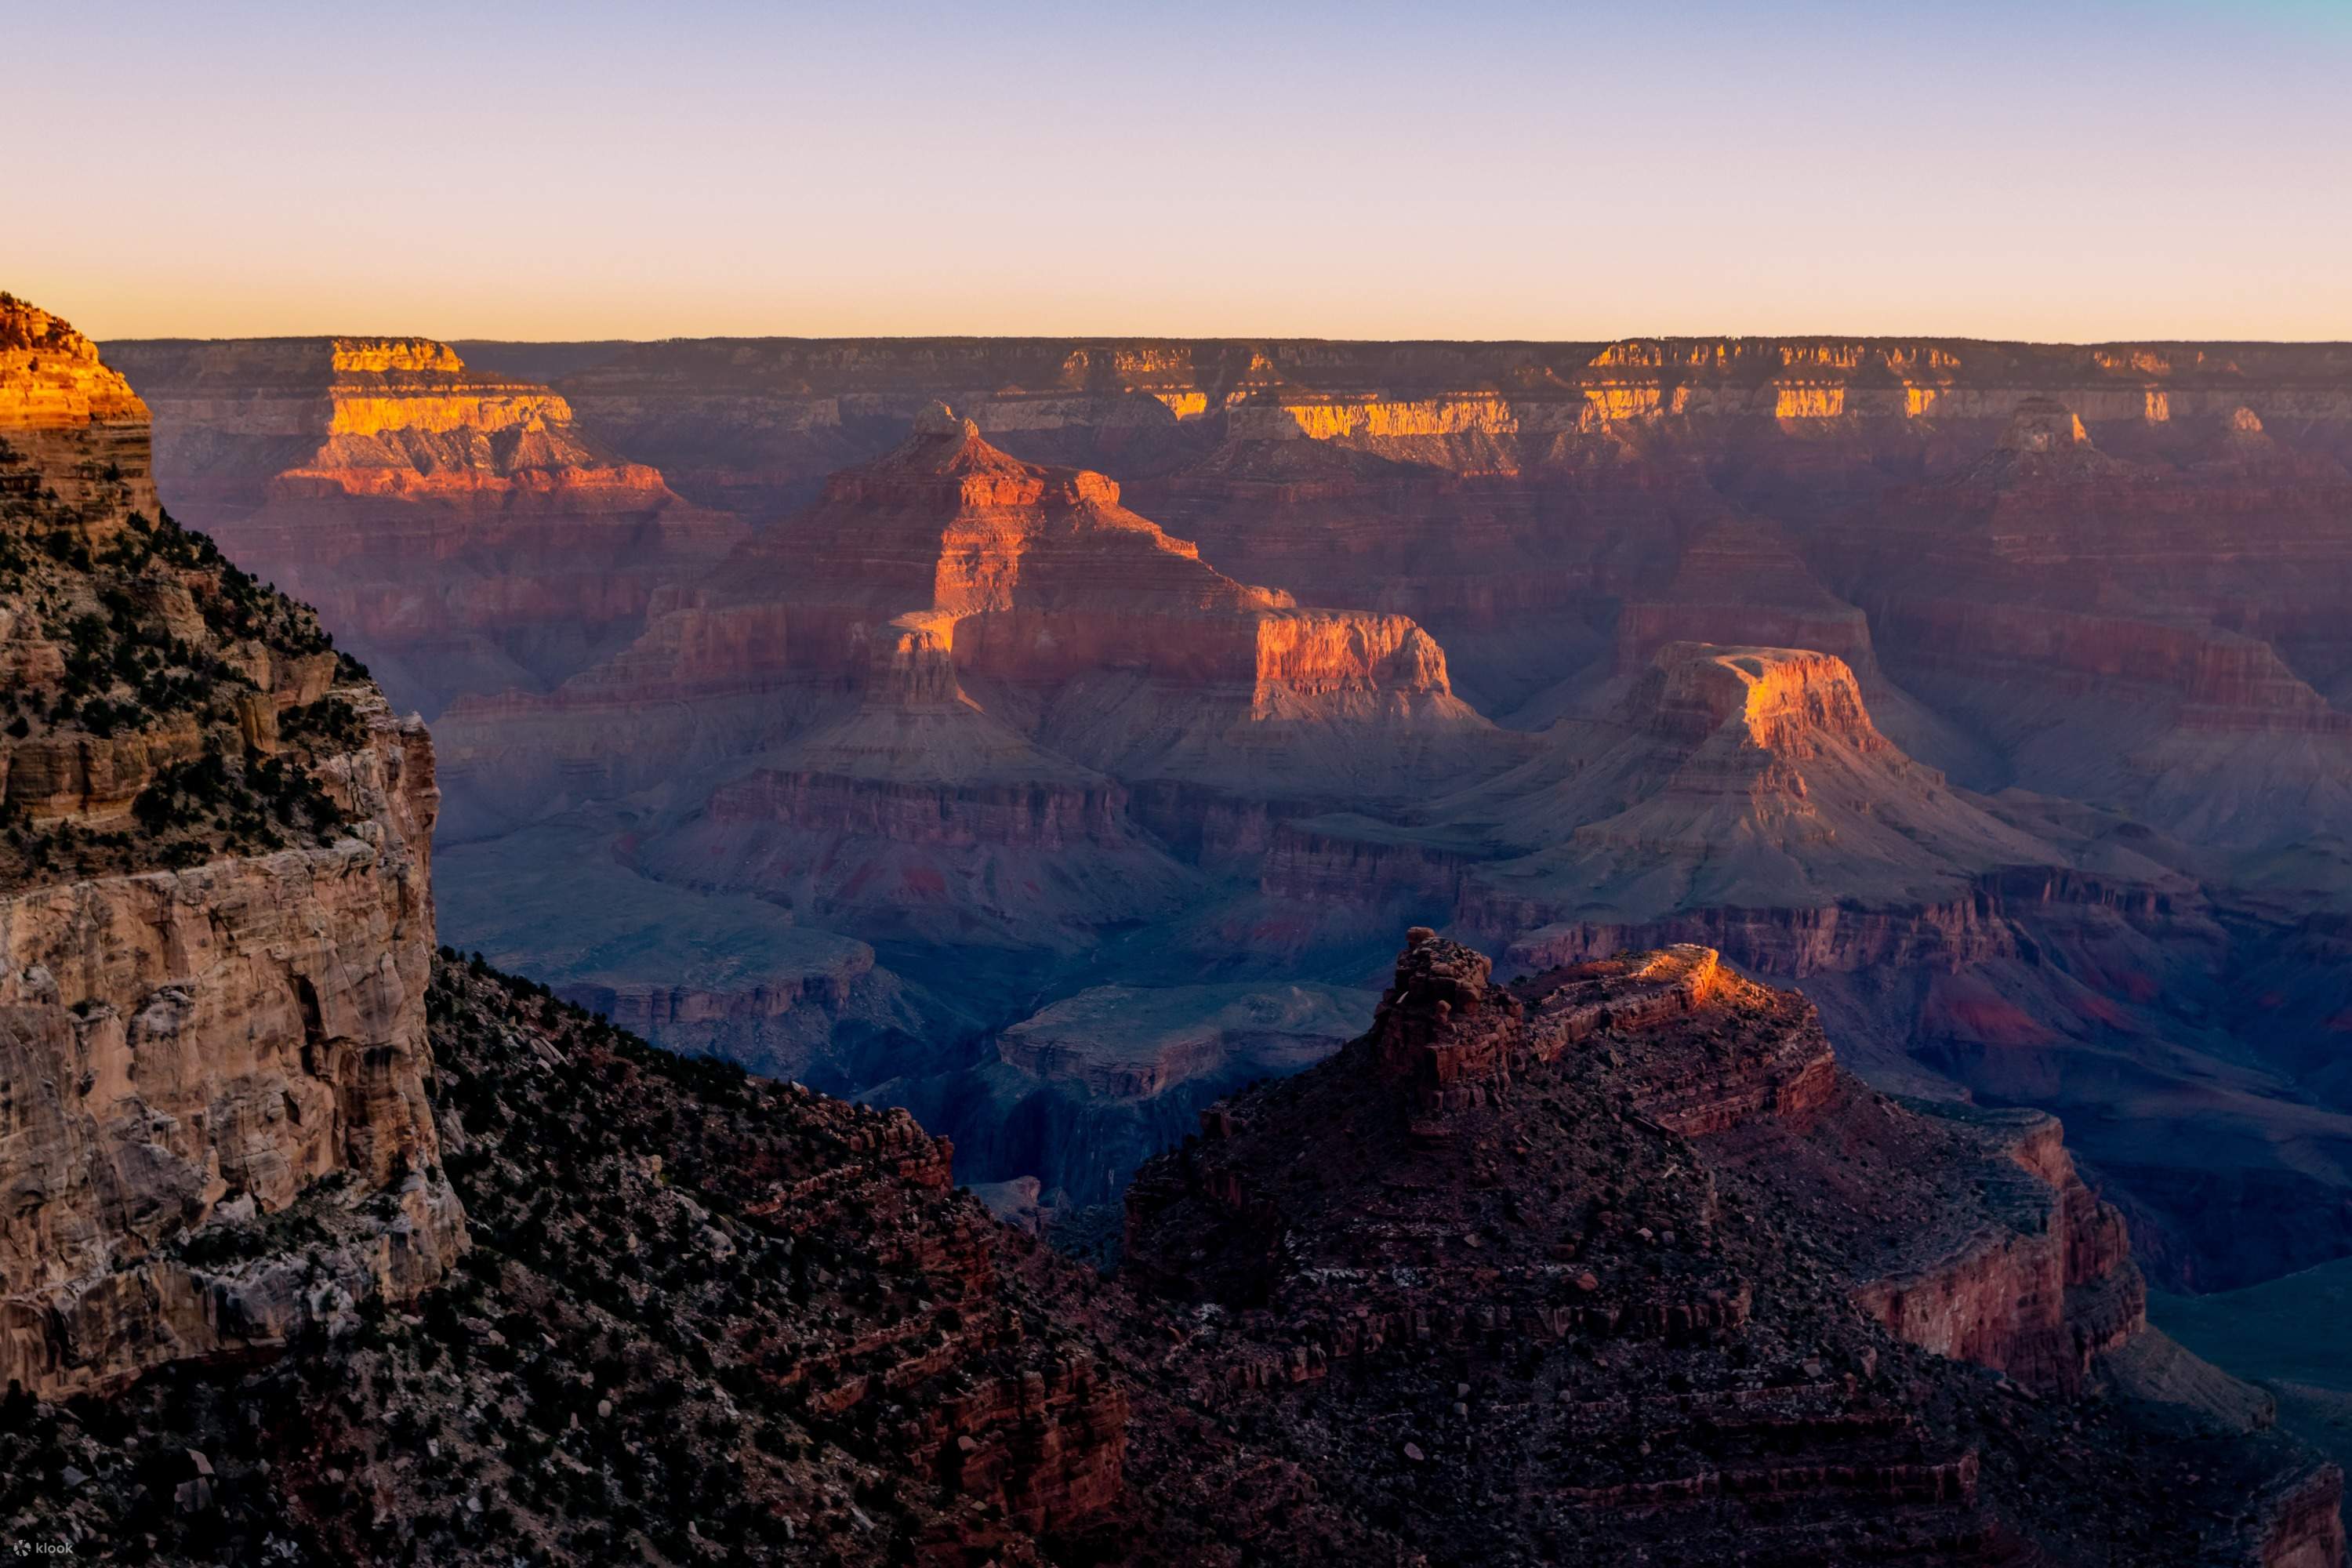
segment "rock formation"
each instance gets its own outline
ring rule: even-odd
[[[686,504],[651,468],[617,458],[576,430],[566,401],[547,388],[472,372],[448,345],[420,339],[319,339],[234,342],[128,342],[110,350],[156,412],[159,453],[173,506],[247,566],[314,604],[352,649],[380,667],[395,697],[436,712],[458,692],[541,688],[576,671],[635,634],[656,588],[708,566],[743,533],[740,522]]]
[[[2176,1447],[2179,1415],[2133,1401],[2102,1367],[2142,1330],[2139,1287],[2116,1216],[2074,1175],[2050,1121],[1905,1106],[1868,1091],[1840,1069],[1807,1004],[1733,975],[1709,950],[1688,948],[1554,971],[1505,988],[1480,954],[1421,930],[1412,934],[1372,1031],[1318,1068],[1244,1093],[1203,1116],[1202,1136],[1145,1167],[1129,1193],[1124,1272],[1200,1325],[1164,1362],[1252,1445],[1306,1469],[1318,1504],[1380,1521],[1386,1541],[1354,1560],[1408,1561],[1416,1550],[1470,1556],[1705,1561],[2065,1561],[2126,1543],[2137,1561],[2184,1554],[2327,1561],[2342,1545],[2326,1509],[2341,1486],[2334,1468],[2242,1436],[2229,1440],[2243,1465],[2201,1505],[2173,1489],[2162,1507],[2220,1507],[2201,1521],[2099,1514],[2147,1480],[2147,1454],[2165,1452],[2167,1488],[2200,1489],[2217,1476]],[[2028,1458],[2026,1431],[2047,1421],[2065,1434]],[[2064,1502],[2047,1513],[2042,1476],[2065,1473]],[[2101,1404],[2067,1403],[2093,1383],[2109,1391]]]
[[[1528,853],[1468,879],[1462,913],[1476,928],[1508,932],[1600,917],[1637,924],[1676,911],[1920,907],[1965,899],[1974,878],[2009,865],[2060,862],[2061,853],[1993,817],[1936,772],[1912,761],[1879,733],[1843,659],[1809,650],[1670,643],[1659,648],[1609,720],[1555,726],[1547,754],[1446,809],[1489,823],[1492,836]],[[1803,973],[1802,961],[1768,966]],[[1524,938],[1534,954],[1546,939]]]
[[[1403,616],[1298,610],[1288,594],[1238,584],[1203,563],[1197,549],[1120,506],[1118,487],[1098,474],[1023,464],[982,439],[973,423],[936,405],[918,417],[909,439],[876,460],[835,476],[817,506],[762,535],[726,574],[737,596],[782,598],[792,607],[795,659],[821,674],[855,670],[869,658],[864,645],[897,615],[921,614],[920,634],[948,657],[956,677],[1027,721],[1044,744],[1130,780],[1169,778],[1256,792],[1328,787],[1341,754],[1373,770],[1349,793],[1404,789],[1481,763],[1488,727],[1451,694],[1443,650]]]
[[[890,452],[835,475],[815,505],[767,529],[706,580],[680,590],[629,650],[549,692],[459,700],[441,721],[455,819],[475,832],[508,830],[571,803],[647,802],[606,859],[674,887],[775,899],[803,929],[929,949],[913,993],[950,1011],[1039,998],[1007,963],[1079,964],[1107,930],[1183,916],[1219,892],[1215,862],[1254,853],[1280,814],[1409,798],[1444,781],[1492,773],[1523,750],[1451,694],[1444,652],[1403,616],[1299,608],[1282,592],[1236,583],[1119,501],[1118,488],[1097,474],[1020,462],[980,437],[969,421],[933,406]],[[496,950],[509,962],[565,965],[555,946],[516,947],[503,921]],[[669,1027],[663,1039],[709,1048],[727,1031]],[[908,1058],[881,1076],[909,1079],[950,1062]],[[823,1069],[819,1080],[845,1090],[872,1085]]]
[[[363,1302],[407,1302],[440,1279],[466,1242],[429,1113],[424,994],[434,930],[427,862],[436,800],[430,744],[420,725],[395,721],[373,687],[335,656],[310,611],[267,591],[152,508],[142,407],[64,323],[10,300],[0,307],[0,654],[10,719],[0,754],[0,1073],[7,1086],[0,1152],[7,1216],[0,1231],[0,1374],[41,1396],[110,1387],[163,1363],[273,1347]]]

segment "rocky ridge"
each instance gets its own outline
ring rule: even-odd
[[[2172,1352],[2125,1361],[2139,1330],[2114,1219],[2058,1162],[2053,1126],[1921,1117],[1843,1076],[1801,999],[1741,980],[1702,949],[1561,972],[1506,992],[1471,951],[1414,932],[1374,1027],[1333,1062],[1223,1103],[1133,1189],[1127,1266],[1108,1280],[1079,1269],[950,1189],[950,1150],[908,1120],[651,1049],[536,987],[443,954],[430,993],[438,1133],[477,1239],[457,1276],[406,1310],[366,1310],[262,1365],[170,1367],[106,1402],[11,1403],[0,1414],[0,1512],[16,1531],[106,1560],[372,1562],[804,1561],[1042,1563],[1444,1563],[1671,1551],[1685,1561],[2149,1562],[2339,1562],[2336,1471],[2249,1423],[2263,1414]],[[2008,1375],[1919,1347],[1948,1321],[1872,1295],[1965,1278],[1996,1317],[1974,1345]],[[2084,1288],[2052,1297],[2027,1256],[2063,1256]],[[1977,1267],[1987,1237],[2013,1266]]]
[[[2140,1288],[2116,1217],[2065,1165],[2053,1122],[1897,1105],[1838,1069],[1809,1005],[1732,974],[1709,950],[1683,948],[1496,984],[1483,956],[1423,930],[1412,934],[1372,1031],[1320,1068],[1249,1090],[1204,1116],[1202,1138],[1148,1165],[1130,1190],[1125,1268],[1150,1295],[1195,1304],[1192,1342],[1174,1359],[1237,1424],[1312,1459],[1322,1499],[1366,1508],[1433,1562],[1671,1551],[1683,1561],[2061,1561],[2126,1546],[2136,1562],[2179,1552],[2268,1562],[2342,1550],[2323,1515],[2336,1476],[2304,1458],[2257,1482],[2234,1531],[2099,1517],[2102,1471],[2142,1497],[2147,1453],[2180,1454],[2161,1414],[2133,1404],[2103,1359],[2142,1331]],[[2054,1416],[2068,1436],[2040,1459],[2021,1460],[2021,1428]],[[2052,1465],[2072,1478],[2060,1512],[2042,1514],[2034,1477]],[[2007,1374],[1969,1376],[1914,1347],[1957,1352]],[[2063,1403],[2093,1383],[2109,1390],[2104,1405]]]

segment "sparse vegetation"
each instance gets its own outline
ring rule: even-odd
[[[835,1102],[725,1063],[662,1052],[536,984],[444,950],[427,999],[446,1173],[464,1203],[474,1244],[453,1278],[406,1311],[365,1306],[334,1336],[312,1332],[261,1370],[171,1366],[116,1399],[0,1410],[0,1522],[30,1535],[80,1519],[92,1559],[116,1562],[483,1563],[911,1562],[944,1509],[985,1531],[984,1504],[896,1479],[901,1415],[833,1394],[983,1322],[956,1389],[1020,1364],[1042,1323],[1035,1304],[966,1297],[957,1261],[985,1220],[970,1201],[905,1179],[889,1114]],[[313,1247],[304,1199],[280,1215],[192,1231],[173,1243],[175,1257],[208,1268],[235,1268]],[[765,1201],[816,1178],[852,1178],[864,1201],[832,1210],[815,1195],[782,1209]],[[90,1479],[68,1492],[55,1479],[68,1462]],[[202,1475],[204,1504],[186,1506],[181,1489]]]
[[[328,693],[277,713],[276,736],[252,731],[247,713],[270,692],[329,679],[316,663],[334,651],[313,613],[232,565],[205,536],[135,512],[93,516],[61,502],[25,468],[25,454],[0,443],[0,591],[23,608],[13,637],[0,647],[0,743],[33,761],[10,769],[0,802],[0,878],[14,882],[195,864],[219,855],[257,853],[333,838],[346,821],[320,764],[365,744],[367,723],[347,691]],[[333,679],[364,679],[357,663],[336,655]]]

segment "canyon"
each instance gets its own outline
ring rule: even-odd
[[[124,343],[119,363],[155,410],[163,498],[321,603],[329,625],[436,724],[448,938],[679,1047],[917,1109],[955,1134],[984,1186],[1034,1179],[1045,1210],[1097,1235],[1111,1213],[1102,1179],[1181,1129],[1193,1105],[1127,1093],[1117,1031],[1044,1097],[1008,1040],[1102,986],[1128,988],[1180,1038],[1244,989],[1377,987],[1394,930],[1419,921],[1495,950],[1512,972],[1688,941],[1815,996],[1858,1070],[1886,1089],[2064,1116],[2083,1160],[2130,1215],[2141,1263],[2171,1288],[2227,1289],[2352,1253],[2352,1102],[2334,1065],[2331,1003],[2291,955],[2336,951],[2351,826],[2352,359],[2341,346],[1733,337],[1486,344],[1143,340],[714,340],[646,343]],[[420,530],[457,542],[434,569],[383,563]],[[1732,723],[1734,685],[1785,705]],[[389,641],[366,596],[410,617]]]
[[[1737,832],[1803,871],[1865,800],[1932,856],[1871,899],[2022,852],[2023,837],[1874,730],[1851,666],[1819,651],[1667,642],[1627,693],[1622,745],[1584,777],[1463,704],[1428,634],[1393,611],[1315,610],[1226,577],[1120,504],[1108,479],[1012,458],[942,411],[836,483],[782,548],[754,536],[690,592],[710,615],[783,613],[783,663],[751,672],[824,699],[723,769],[545,814],[474,841],[482,876],[513,877],[519,941],[551,931],[573,973],[551,987],[436,943],[436,743],[300,605],[150,504],[143,408],[84,341],[49,316],[1,300],[0,658],[12,720],[0,729],[0,1510],[13,1538],[103,1561],[248,1562],[1445,1563],[1671,1552],[1684,1561],[2251,1562],[2317,1568],[2342,1562],[2341,1471],[2275,1428],[2273,1405],[2151,1330],[2126,1215],[2086,1183],[2049,1115],[1882,1093],[1845,1069],[1816,1005],[1699,942],[1527,960],[1508,981],[1476,950],[1418,925],[1381,965],[1385,989],[1203,977],[1211,942],[1268,971],[1327,950],[1274,905],[1343,892],[1330,873],[1271,894],[1245,874],[1292,820],[1373,820],[1440,837],[1489,800],[1578,816],[1632,794],[1591,846],[1677,853]],[[905,1091],[1030,1101],[1061,1167],[987,1184],[1014,1227],[959,1185],[958,1145],[908,1113],[646,1044],[609,1015],[772,1029],[726,1037],[846,1072],[918,1067]],[[1100,941],[1088,889],[1132,912],[1175,891],[1187,906],[1133,935],[1160,952],[1156,984],[1104,981],[1046,1001],[1010,937],[1044,921]],[[982,1058],[917,1057],[943,1005],[976,1010],[991,950],[1032,994]],[[593,866],[595,901],[639,883],[675,901],[612,911],[530,872],[551,853]],[[952,931],[928,882],[957,875],[1004,900],[999,927]],[[1095,1268],[1039,1239],[1108,1207],[1120,1217]],[[801,899],[761,898],[719,877],[803,856]],[[727,638],[644,628],[625,654],[693,662]],[[1101,854],[1100,878],[1049,884],[1044,851]],[[1150,826],[1192,801],[1217,828],[1186,846]],[[670,822],[625,821],[669,783],[693,805]],[[800,927],[803,912],[877,930],[872,944]],[[770,944],[795,952],[813,977],[776,990]],[[1258,721],[1264,775],[1225,754]],[[694,939],[705,906],[730,922],[721,949]],[[971,980],[907,963],[960,952]]]

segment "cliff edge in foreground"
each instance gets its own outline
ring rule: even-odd
[[[164,1361],[264,1349],[374,1298],[404,1303],[442,1277],[465,1240],[427,1106],[425,993],[433,940],[428,852],[437,795],[423,727],[396,721],[362,670],[338,658],[309,610],[262,587],[159,512],[146,480],[144,409],[77,332],[22,302],[0,299],[0,1376],[44,1396],[115,1385]]]

